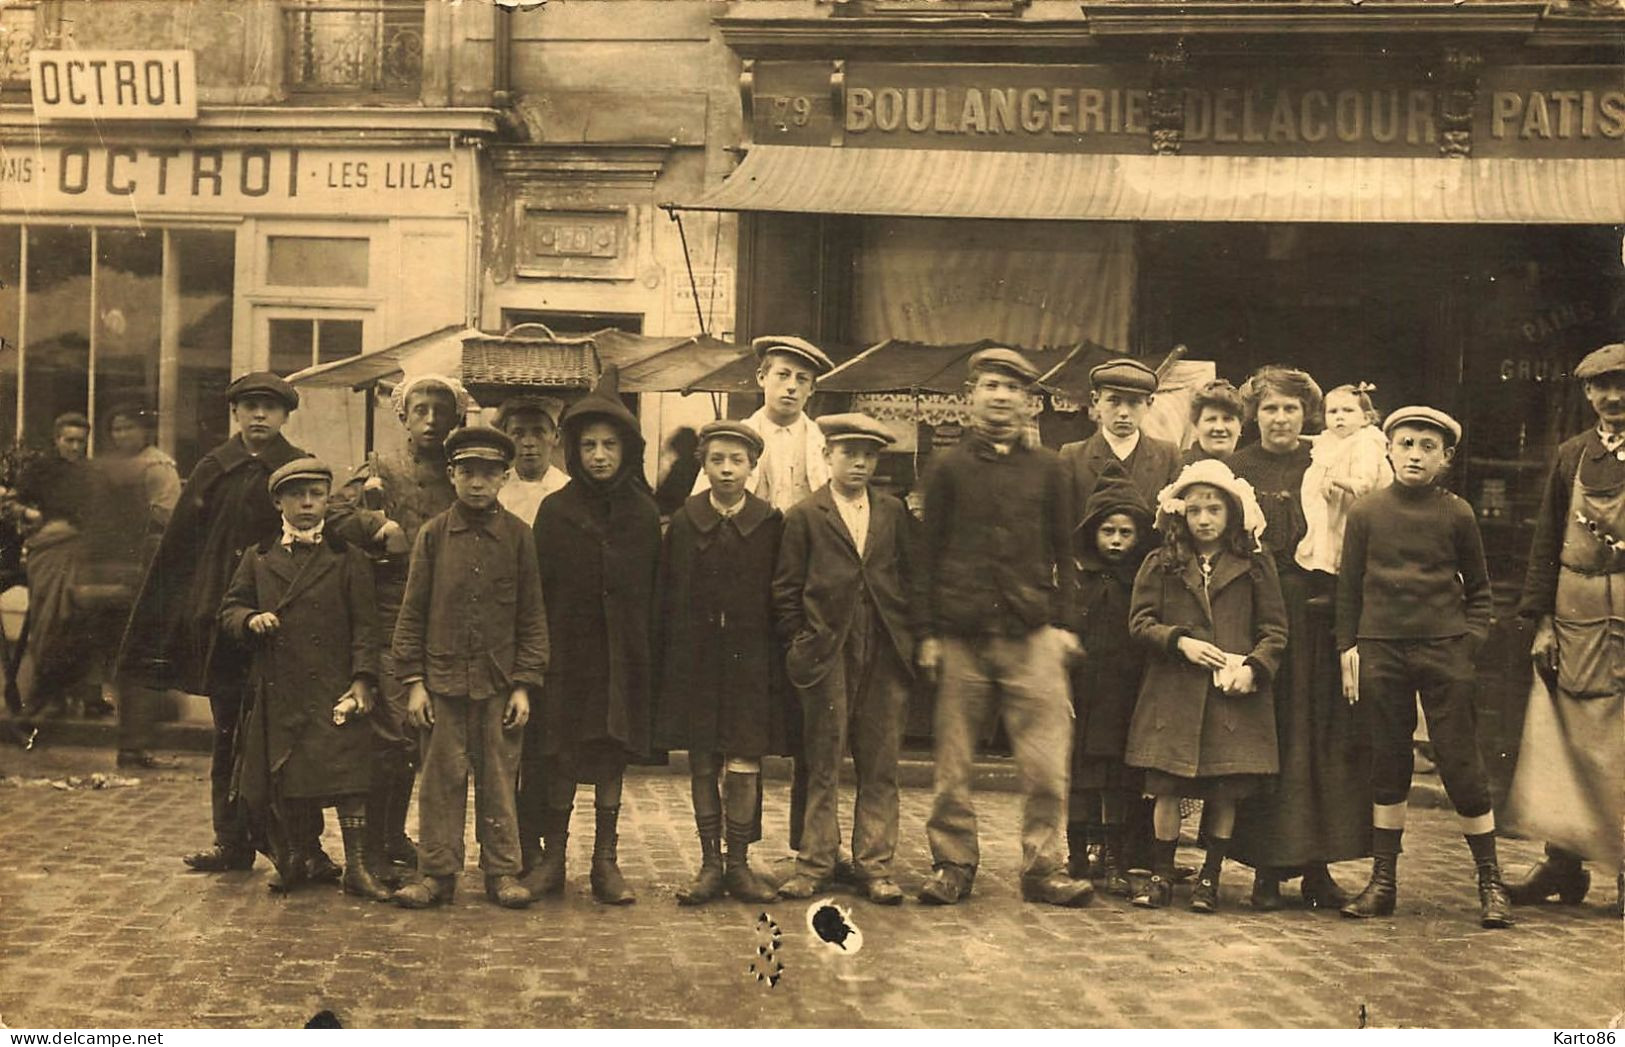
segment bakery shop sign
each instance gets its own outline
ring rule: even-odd
[[[1143,69],[1116,66],[890,65],[853,62],[846,67],[838,89],[819,92],[813,70],[761,66],[754,74],[753,128],[757,141],[865,147],[1140,153],[1150,150],[1151,88]],[[1260,76],[1258,83],[1191,83],[1174,92],[1183,151],[1191,154],[1437,156],[1447,125],[1446,112],[1460,101],[1421,74],[1339,82],[1336,73],[1282,69]],[[1625,156],[1625,85],[1616,68],[1578,67],[1508,67],[1486,71],[1470,95],[1474,155]]]

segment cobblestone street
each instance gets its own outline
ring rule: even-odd
[[[1149,915],[1113,898],[1076,912],[1022,904],[1017,883],[1016,796],[981,793],[984,861],[973,899],[957,908],[881,908],[846,898],[865,943],[855,955],[838,956],[809,932],[802,903],[767,907],[781,930],[782,981],[772,988],[751,978],[759,910],[724,901],[698,910],[678,908],[672,894],[696,861],[686,779],[663,773],[629,777],[622,822],[621,863],[641,898],[632,908],[608,909],[593,903],[585,881],[591,834],[590,797],[578,801],[568,894],[519,913],[499,910],[484,900],[477,873],[466,874],[454,907],[417,914],[314,887],[285,900],[266,892],[267,862],[250,872],[211,876],[184,873],[178,855],[208,842],[206,761],[196,755],[133,786],[62,789],[27,781],[113,770],[110,754],[82,748],[25,754],[8,748],[0,756],[0,797],[0,1016],[8,1026],[290,1026],[329,1008],[348,1026],[1359,1026],[1597,1026],[1620,1022],[1625,1005],[1625,936],[1606,910],[1612,883],[1577,908],[1522,909],[1511,932],[1479,930],[1470,859],[1447,811],[1415,810],[1400,867],[1400,916],[1363,924],[1296,908],[1264,916],[1245,908],[1249,872],[1229,867],[1219,916],[1198,916],[1178,907]],[[911,891],[929,870],[923,829],[930,793],[905,789],[899,879]],[[772,782],[767,800],[767,841],[756,853],[761,864],[784,874],[786,783]],[[1503,862],[1515,875],[1539,854],[1531,842],[1505,841]],[[1363,882],[1363,862],[1335,869],[1346,887]],[[341,853],[331,813],[326,848]]]

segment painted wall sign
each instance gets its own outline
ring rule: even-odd
[[[54,121],[77,120],[196,120],[198,108],[195,60],[192,51],[35,51],[30,54],[33,108],[37,119]]]
[[[39,212],[130,212],[361,214],[455,213],[467,208],[468,152],[427,149],[303,149],[292,147],[202,147],[111,145],[71,145],[16,149],[0,146],[0,214]]]
[[[760,63],[754,71],[753,132],[756,142],[863,147],[1142,154],[1150,152],[1150,87],[1144,66],[895,64],[850,62],[837,87],[831,87],[830,66],[811,63]],[[1236,73],[1192,74],[1183,90],[1183,152],[1194,155],[1438,156],[1446,122],[1447,91],[1422,71],[1319,70],[1258,68],[1242,83]],[[1625,156],[1625,72],[1606,66],[1520,67],[1487,67],[1471,101],[1474,156]]]

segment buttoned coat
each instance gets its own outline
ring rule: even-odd
[[[656,748],[753,757],[789,754],[787,727],[790,700],[778,638],[773,630],[772,587],[784,519],[780,512],[750,493],[737,513],[726,520],[716,513],[709,492],[691,496],[672,515],[663,546],[656,627],[660,671],[656,723]]]
[[[242,650],[218,628],[222,598],[245,551],[265,539],[279,535],[281,517],[266,487],[272,471],[307,454],[279,435],[257,454],[251,454],[238,433],[206,454],[193,469],[147,570],[124,634],[118,658],[118,672],[151,686],[207,695],[226,693],[242,687],[245,664]]]
[[[798,687],[813,687],[825,677],[835,663],[850,630],[858,601],[867,593],[879,615],[880,623],[904,669],[912,673],[915,637],[922,624],[911,611],[912,563],[907,511],[899,500],[872,490],[865,547],[861,557],[827,483],[788,512],[773,587],[774,614],[781,639],[788,647],[786,663],[790,681]]]
[[[1272,682],[1286,648],[1287,618],[1273,558],[1265,551],[1243,558],[1228,550],[1221,553],[1205,588],[1199,566],[1192,560],[1170,570],[1164,551],[1152,553],[1142,564],[1135,581],[1129,620],[1130,636],[1150,650],[1130,728],[1125,763],[1185,777],[1276,773],[1279,768]],[[1227,695],[1214,686],[1211,671],[1192,664],[1177,649],[1177,640],[1187,636],[1213,643],[1226,652],[1243,655],[1254,670],[1258,686],[1251,694]]]
[[[248,681],[253,702],[239,737],[239,792],[251,806],[274,794],[287,798],[323,798],[363,793],[368,789],[372,735],[365,722],[332,723],[333,706],[359,676],[377,684],[379,652],[371,566],[362,551],[330,535],[320,545],[293,550],[272,539],[250,550],[239,563],[219,612],[219,627],[252,655]],[[265,611],[276,613],[281,624],[274,633],[255,635],[247,627],[248,618]]]
[[[505,700],[513,687],[525,684],[533,693],[543,685],[550,658],[549,628],[531,532],[520,519],[500,507],[475,514],[458,502],[422,526],[415,542],[403,600],[394,633],[392,654],[396,672],[402,680],[422,678],[431,694]]]

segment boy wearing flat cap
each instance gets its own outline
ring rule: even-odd
[[[764,395],[764,406],[743,420],[763,438],[764,450],[746,489],[784,512],[829,481],[828,469],[822,455],[824,439],[820,430],[804,413],[818,378],[834,368],[826,353],[804,339],[784,334],[754,338],[752,348],[759,361],[756,380]],[[695,494],[706,489],[708,482],[703,470],[694,487]]]
[[[405,686],[390,653],[408,572],[410,552],[422,525],[454,504],[455,496],[445,461],[445,438],[467,413],[471,400],[458,378],[432,373],[407,376],[394,390],[390,399],[406,438],[372,453],[333,497],[329,526],[342,537],[366,550],[373,562],[380,620],[379,633],[383,648],[380,705],[369,721],[375,736],[368,826],[372,837],[366,849],[377,876],[396,884],[417,864],[417,852],[405,828],[419,757],[420,737],[407,721]]]
[[[775,889],[748,865],[748,845],[759,838],[761,757],[789,753],[782,657],[772,621],[772,582],[783,524],[782,513],[744,488],[763,447],[757,431],[738,421],[714,421],[700,430],[698,453],[710,490],[692,496],[671,516],[662,551],[656,643],[661,668],[654,748],[689,752],[694,813],[703,859],[696,879],[677,894],[680,904],[701,905],[726,892],[738,900],[759,903],[772,900]]]
[[[1180,451],[1176,445],[1142,433],[1142,425],[1154,399],[1158,380],[1154,371],[1136,361],[1124,358],[1098,365],[1090,371],[1090,404],[1099,429],[1085,440],[1063,445],[1059,454],[1072,473],[1074,506],[1080,510],[1086,505],[1107,463],[1117,461],[1149,504],[1153,504],[1161,489],[1174,480],[1180,469]],[[1088,550],[1080,535],[1079,552]]]
[[[975,742],[994,707],[1000,711],[1014,747],[1025,794],[1022,833],[1022,893],[1025,900],[1068,906],[1088,904],[1093,887],[1067,875],[1064,841],[1073,720],[1067,670],[1080,648],[1072,627],[1077,568],[1071,548],[1074,519],[1070,476],[1054,452],[1025,442],[1022,409],[1038,374],[1030,362],[1011,349],[994,348],[975,353],[969,361],[970,428],[961,444],[935,457],[926,478],[917,606],[924,620],[916,663],[938,686],[935,716],[935,796],[927,829],[936,873],[919,892],[922,903],[953,905],[970,895],[980,857],[971,784]]]
[[[1532,904],[1554,897],[1566,904],[1579,905],[1591,887],[1586,858],[1616,873],[1615,918],[1620,918],[1625,900],[1625,844],[1619,828],[1625,823],[1625,528],[1625,343],[1614,343],[1589,353],[1574,370],[1597,423],[1557,448],[1536,522],[1520,613],[1538,624],[1531,653],[1545,685],[1532,690],[1508,806],[1517,827],[1546,842],[1545,858],[1508,890],[1515,904]]]
[[[895,441],[885,427],[867,415],[852,413],[820,417],[831,480],[788,513],[772,593],[780,639],[787,644],[786,669],[800,699],[802,718],[801,758],[808,775],[807,800],[796,873],[778,892],[786,898],[807,899],[826,888],[834,876],[840,848],[839,771],[849,741],[858,779],[851,846],[857,885],[871,901],[887,905],[900,903],[904,895],[891,878],[899,821],[897,765],[907,707],[916,625],[911,619],[908,595],[911,578],[908,510],[898,500],[869,490],[881,449]]]
[[[1336,630],[1345,698],[1367,704],[1373,749],[1373,870],[1368,886],[1341,910],[1345,916],[1357,918],[1392,915],[1397,900],[1396,871],[1413,767],[1412,743],[1418,695],[1438,757],[1438,772],[1460,820],[1477,869],[1481,925],[1491,929],[1511,926],[1510,903],[1499,872],[1490,786],[1477,741],[1474,706],[1474,655],[1487,636],[1492,604],[1487,564],[1473,508],[1439,485],[1462,437],[1460,423],[1442,411],[1421,405],[1393,411],[1383,423],[1397,482],[1357,500],[1349,511],[1337,598]]]
[[[504,402],[498,412],[495,425],[514,440],[516,452],[512,473],[499,492],[500,504],[529,525],[533,525],[541,501],[570,482],[568,475],[551,461],[559,440],[558,417],[562,407],[557,400],[536,396],[518,396]]]
[[[230,798],[233,753],[246,680],[247,654],[218,628],[221,602],[244,550],[280,533],[281,517],[266,486],[271,473],[306,454],[281,436],[281,429],[299,402],[298,393],[282,378],[268,371],[238,377],[225,391],[238,432],[203,456],[187,479],[134,604],[117,659],[119,677],[141,685],[208,696],[215,730],[211,767],[211,797],[215,840],[213,847],[184,859],[195,871],[216,872],[250,868],[255,858],[240,811]],[[311,856],[322,865],[317,875],[337,874],[316,844]],[[312,841],[320,833],[319,822],[307,836]]]
[[[344,892],[384,902],[390,894],[368,871],[365,859],[365,798],[369,783],[371,736],[364,718],[374,706],[378,668],[376,614],[371,567],[362,551],[325,530],[324,521],[333,471],[317,458],[299,458],[280,467],[270,476],[267,487],[281,514],[280,535],[267,536],[242,557],[219,612],[221,631],[253,653],[248,686],[251,701],[240,735],[236,793],[243,801],[252,833],[278,869],[281,890],[290,891],[305,882],[309,863],[302,827],[319,818],[321,807],[336,806],[345,850]]]
[[[515,794],[524,729],[533,697],[539,698],[549,657],[548,630],[535,547],[525,524],[500,506],[497,497],[514,455],[513,441],[500,430],[475,425],[454,431],[446,440],[445,455],[456,502],[421,528],[414,546],[393,644],[393,655],[401,682],[407,687],[407,715],[412,726],[428,730],[419,813],[419,879],[395,892],[396,903],[411,909],[449,903],[463,862],[469,772],[474,774],[477,810],[476,831],[488,897],[506,908],[524,907],[533,899],[518,881],[521,865]]]

